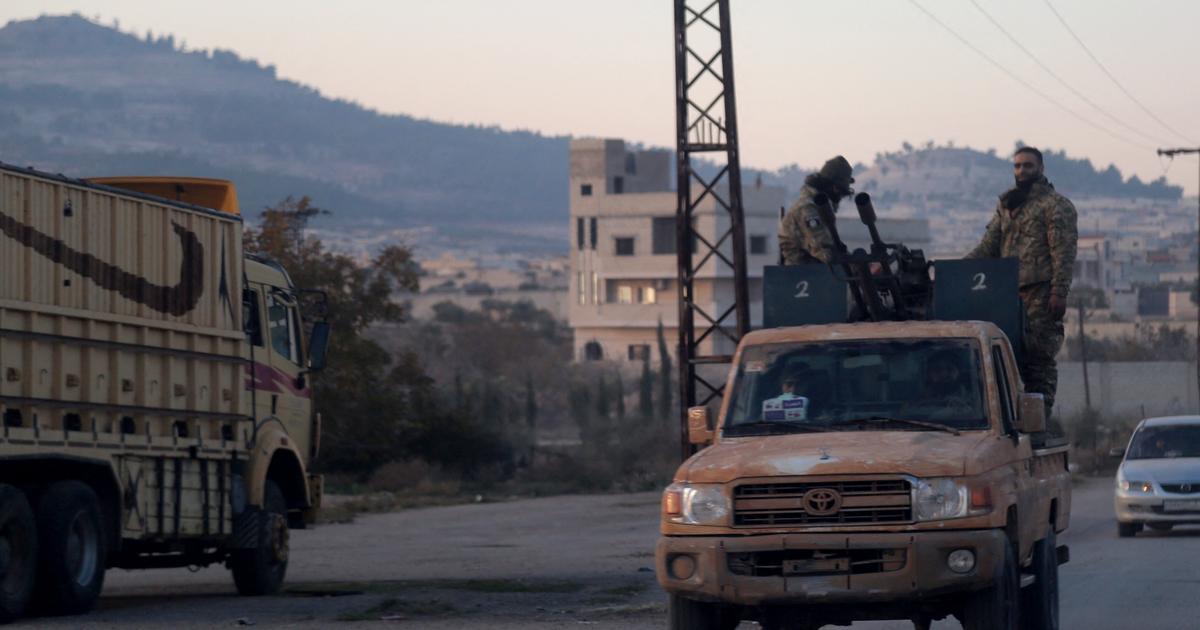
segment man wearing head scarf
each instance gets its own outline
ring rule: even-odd
[[[834,216],[840,200],[853,194],[851,185],[854,181],[851,164],[844,157],[839,155],[827,161],[820,170],[807,176],[798,199],[791,207],[782,220],[779,233],[779,242],[785,265],[794,265],[810,262],[830,263],[835,253],[835,233]],[[818,196],[823,196],[829,201],[825,204],[818,204]]]
[[[1057,192],[1045,176],[1042,152],[1032,147],[1020,147],[1013,155],[1015,187],[1002,195],[979,245],[968,254],[967,258],[996,257],[1016,257],[1019,262],[1019,290],[1026,317],[1026,327],[1020,372],[1027,392],[1043,394],[1047,418],[1053,405],[1057,386],[1057,371],[1055,357],[1064,340],[1063,320],[1076,256],[1078,235],[1076,209],[1068,199]]]

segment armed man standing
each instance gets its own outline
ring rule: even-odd
[[[1057,384],[1056,355],[1064,340],[1063,323],[1076,255],[1078,238],[1076,209],[1068,199],[1057,192],[1044,175],[1043,153],[1032,147],[1021,147],[1013,155],[1015,187],[1001,195],[995,212],[979,245],[968,254],[967,258],[996,257],[1016,257],[1019,262],[1019,290],[1026,317],[1026,331],[1023,357],[1020,372],[1027,392],[1043,394],[1048,418],[1054,402]]]
[[[780,251],[783,256],[785,265],[794,265],[809,262],[818,262],[830,263],[835,252],[835,238],[836,230],[834,214],[841,199],[854,194],[851,185],[854,181],[851,164],[844,157],[839,155],[827,161],[820,170],[807,176],[798,199],[791,207],[781,222],[779,234]],[[819,205],[817,195],[823,195],[829,200],[829,204]]]

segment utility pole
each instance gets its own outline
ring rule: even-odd
[[[1080,354],[1081,358],[1085,393],[1085,410],[1090,413],[1091,407],[1090,384],[1088,373],[1088,360],[1086,338],[1084,328],[1085,308],[1083,299],[1079,299],[1078,304],[1078,326],[1080,342]]]
[[[1197,192],[1198,202],[1197,227],[1197,298],[1200,299],[1200,188]],[[1172,157],[1183,154],[1195,154],[1200,155],[1200,147],[1194,148],[1180,148],[1160,149],[1156,150],[1158,155]],[[1200,396],[1200,304],[1198,304],[1196,344],[1197,378],[1198,396]],[[1200,184],[1200,169],[1198,169],[1198,184]]]
[[[687,409],[692,406],[706,406],[724,397],[724,380],[707,380],[700,367],[732,363],[732,351],[722,353],[721,346],[733,348],[750,329],[746,246],[734,82],[729,0],[675,0],[675,60],[677,193],[676,234],[679,301],[679,345],[680,431],[684,459],[694,452],[687,439]],[[697,208],[708,199],[728,227],[706,238],[693,224]],[[707,175],[693,168],[693,158],[725,163],[714,175]],[[695,283],[698,276],[712,277],[713,298],[698,298]]]

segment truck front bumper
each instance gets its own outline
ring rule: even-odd
[[[803,534],[728,536],[661,536],[656,547],[656,568],[659,584],[670,593],[701,601],[721,601],[734,604],[891,602],[922,599],[960,591],[976,590],[993,584],[999,574],[1007,540],[1003,530],[968,530],[960,531],[926,531],[901,533]],[[951,552],[967,549],[975,555],[974,567],[964,572],[952,571],[947,563]]]

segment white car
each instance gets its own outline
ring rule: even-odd
[[[1145,419],[1136,428],[1126,449],[1114,449],[1113,455],[1124,455],[1117,473],[1114,504],[1120,537],[1133,536],[1146,526],[1156,530],[1168,530],[1177,524],[1200,523],[1200,416],[1173,416]]]

